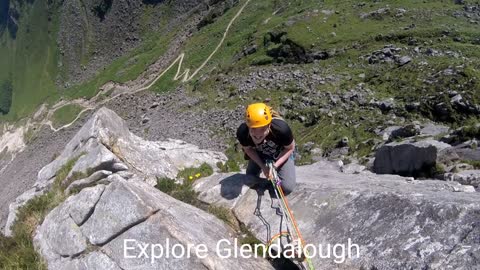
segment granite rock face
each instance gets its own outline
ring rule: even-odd
[[[31,199],[42,194],[51,187],[59,170],[70,161],[77,159],[63,183],[68,183],[73,180],[76,175],[86,175],[87,177],[73,182],[67,192],[74,188],[80,188],[100,183],[105,179],[104,183],[110,182],[109,174],[115,177],[119,175],[134,174],[145,180],[164,177],[175,178],[178,172],[184,168],[200,166],[204,162],[216,169],[216,162],[226,162],[226,157],[223,153],[200,149],[196,146],[179,140],[155,141],[147,141],[130,132],[124,120],[119,117],[115,112],[106,108],[100,108],[87,122],[69,142],[57,158],[40,170],[34,187],[23,194],[11,205],[8,219],[4,231],[5,236],[11,236],[11,228],[16,219],[17,209],[25,204]],[[155,185],[157,181],[148,181],[151,185]]]
[[[458,183],[435,180],[427,180],[419,181],[412,178],[390,175],[377,175],[364,171],[354,175],[342,173],[321,163],[297,167],[297,189],[287,197],[289,203],[305,241],[316,246],[322,245],[324,256],[330,243],[330,258],[321,258],[317,255],[312,259],[316,269],[396,269],[477,269],[480,265],[480,193],[474,191],[471,186],[463,186]],[[253,179],[242,174],[225,174],[221,176],[216,175],[198,181],[195,186],[201,200],[209,204],[220,205],[232,209],[234,214],[260,240],[266,242],[279,232],[286,230],[285,223],[279,214],[279,202],[269,185],[254,189],[249,188]],[[345,261],[338,265],[343,259],[340,248],[335,252],[333,248],[335,244],[343,245],[345,253]],[[354,244],[358,245],[359,257],[353,258],[357,251]],[[351,250],[352,258],[347,255]]]
[[[135,177],[129,180],[117,179],[107,186],[101,185],[84,189],[78,194],[70,197],[63,203],[48,214],[43,223],[36,231],[34,243],[42,256],[46,259],[49,269],[231,269],[232,264],[237,269],[273,269],[266,259],[221,258],[217,252],[217,245],[223,238],[233,243],[235,234],[231,229],[216,217],[192,206],[178,201],[145,183],[142,179]],[[188,254],[173,256],[173,245],[188,247],[192,247]],[[172,253],[169,257],[160,254],[160,246],[166,250],[169,245]],[[203,244],[206,248],[205,253],[195,253]],[[146,246],[150,247],[148,255],[141,255]]]

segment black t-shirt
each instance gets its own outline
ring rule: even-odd
[[[292,131],[286,122],[282,120],[278,119],[272,119],[270,127],[270,132],[261,144],[255,146],[255,144],[250,136],[248,127],[244,122],[239,126],[237,130],[237,138],[242,146],[250,146],[255,148],[262,158],[267,158],[278,159],[279,154],[283,151],[284,147],[290,145],[294,140]]]

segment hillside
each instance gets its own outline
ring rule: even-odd
[[[157,92],[172,91],[180,87],[202,101],[192,109],[213,108],[230,110],[249,101],[267,98],[293,123],[301,143],[311,142],[319,144],[328,153],[343,138],[348,136],[350,146],[362,156],[367,155],[372,145],[364,143],[379,136],[373,131],[392,125],[403,125],[415,120],[422,122],[426,120],[440,121],[456,129],[465,123],[473,126],[478,120],[480,94],[478,59],[478,5],[472,1],[412,1],[381,1],[357,3],[352,1],[293,1],[260,1],[248,3],[221,43],[221,39],[227,24],[245,3],[214,1],[209,3],[185,2],[158,2],[146,1],[132,5],[104,2],[85,2],[84,14],[69,1],[46,4],[37,1],[9,3],[21,14],[15,39],[3,28],[1,58],[16,64],[4,65],[0,75],[5,90],[10,81],[13,89],[12,107],[4,119],[13,120],[31,115],[44,101],[51,105],[59,99],[91,98],[113,80],[117,86],[103,94],[108,97],[115,89],[133,91],[167,68],[180,53],[185,53],[181,68],[178,61],[149,89]],[[61,123],[69,123],[80,110],[70,107],[66,112],[56,114]],[[183,83],[172,80],[178,67],[181,74],[190,69],[191,80]],[[139,14],[130,22],[125,21],[125,14]],[[450,101],[453,96],[460,100],[454,104]],[[218,44],[218,51],[208,58]]]

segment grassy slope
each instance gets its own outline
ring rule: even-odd
[[[53,115],[53,125],[56,127],[60,127],[69,123],[75,119],[79,113],[83,108],[77,105],[69,105],[62,107],[56,111]]]
[[[298,65],[300,69],[308,70],[314,67],[320,69],[322,76],[343,74],[351,76],[351,80],[325,84],[319,87],[318,91],[339,93],[353,88],[363,82],[379,99],[393,97],[400,102],[414,101],[422,96],[458,86],[442,81],[439,86],[429,86],[422,82],[437,72],[450,66],[465,65],[465,82],[474,79],[469,89],[462,89],[470,93],[474,101],[480,101],[479,82],[480,70],[478,45],[471,43],[477,36],[477,26],[464,17],[456,18],[452,17],[453,11],[461,11],[463,7],[448,0],[424,1],[419,0],[370,2],[360,5],[355,1],[322,1],[300,0],[292,1],[266,0],[251,2],[233,25],[223,45],[201,72],[187,85],[187,89],[194,89],[206,98],[200,109],[215,106],[234,108],[239,101],[234,99],[221,104],[214,102],[218,87],[216,80],[218,74],[241,74],[257,59],[266,57],[266,48],[262,45],[265,34],[272,30],[286,31],[289,39],[308,50],[336,52],[334,57],[312,64]],[[133,79],[165,52],[169,42],[176,32],[172,30],[168,36],[150,32],[146,29],[144,35],[144,44],[129,54],[115,61],[92,80],[67,91],[67,97],[92,97],[101,85],[110,80],[124,82]],[[360,126],[355,128],[345,125],[342,117],[321,116],[318,125],[308,128],[292,120],[300,143],[313,140],[323,147],[330,148],[343,136],[350,137],[353,146],[365,151],[359,143],[375,136],[370,130],[386,120],[384,116],[357,108],[347,113],[348,117]],[[228,11],[213,23],[204,27],[186,42],[183,49],[185,57],[181,72],[188,68],[191,75],[216,47],[228,23],[245,1],[241,1],[238,5]],[[382,48],[388,43],[402,48],[401,55],[411,55],[414,47],[431,48],[443,52],[448,50],[460,53],[462,57],[415,55],[411,64],[400,68],[387,64],[370,65],[360,57]],[[273,106],[278,106],[289,93],[276,89],[258,89],[245,97],[243,103],[271,96]],[[181,83],[171,81],[177,69],[176,65],[152,87],[152,91],[166,91],[174,89]],[[258,46],[259,51],[234,63],[234,55],[252,42]],[[360,15],[386,7],[390,8],[390,14],[374,18],[361,19]],[[399,7],[407,10],[403,16],[395,16]],[[417,40],[415,47],[407,45],[410,39]],[[462,42],[454,42],[453,37],[462,37]],[[428,62],[427,68],[418,64],[423,61]],[[198,80],[204,74],[208,74],[205,80]],[[368,121],[361,120],[359,116],[367,116]],[[147,22],[149,14],[147,9],[144,15]],[[226,91],[237,91],[233,86]],[[405,29],[414,23],[414,28]],[[20,94],[16,94],[17,105]],[[356,76],[363,73],[365,78]]]
[[[309,70],[314,67],[320,70],[323,76],[343,74],[350,75],[352,80],[326,84],[316,89],[320,91],[338,93],[354,88],[358,83],[364,83],[378,99],[394,97],[397,102],[418,101],[420,97],[450,89],[464,91],[470,95],[475,103],[480,101],[480,85],[478,81],[480,74],[480,52],[477,45],[472,43],[476,36],[478,25],[472,23],[465,17],[454,18],[451,14],[464,8],[460,5],[455,5],[453,1],[400,1],[367,2],[364,6],[358,6],[356,1],[325,1],[321,3],[314,1],[294,1],[290,5],[285,1],[261,1],[253,2],[247,7],[243,16],[233,27],[222,48],[207,67],[218,69],[209,73],[209,77],[195,84],[195,89],[207,97],[202,107],[222,106],[233,109],[238,103],[238,99],[219,104],[213,100],[217,97],[218,85],[216,80],[218,74],[238,74],[257,59],[265,56],[266,50],[263,46],[263,40],[266,33],[271,30],[286,30],[288,38],[308,50],[317,51],[336,51],[335,56],[313,64],[298,65],[299,69]],[[300,144],[312,140],[327,150],[332,148],[343,136],[350,137],[350,145],[358,150],[360,156],[367,155],[372,145],[363,142],[376,136],[371,130],[387,122],[387,117],[376,112],[358,108],[333,117],[321,116],[318,125],[308,128],[295,121],[291,121],[296,133]],[[400,68],[390,64],[370,65],[360,57],[383,48],[387,43],[402,48],[401,55],[412,55],[413,47],[418,46],[422,49],[431,48],[442,52],[451,51],[460,53],[461,57],[414,55],[412,63]],[[220,40],[218,27],[225,24],[226,18],[233,16],[230,12],[192,38],[185,48],[199,59],[214,48],[214,40]],[[441,81],[431,87],[423,82],[434,74],[449,67],[454,67],[463,64],[466,75],[462,78],[451,79],[455,82]],[[245,103],[271,96],[273,106],[278,106],[288,93],[274,89],[258,89],[246,96]],[[259,49],[256,53],[245,58],[233,65],[233,55],[253,40]],[[381,17],[361,19],[360,15],[386,7],[390,8],[390,14]],[[403,16],[394,16],[400,8],[407,10]],[[409,39],[417,39],[417,45],[408,46]],[[345,116],[357,126],[345,125]],[[423,68],[418,64],[424,60],[429,65]],[[321,11],[335,11],[327,16]],[[454,41],[454,37],[461,37],[461,42]],[[414,28],[404,29],[414,23]],[[366,74],[365,79],[356,75]],[[294,22],[285,26],[286,21]],[[470,82],[469,87],[465,87],[466,82]],[[275,10],[281,11],[273,16]],[[225,91],[236,91],[229,88]],[[408,116],[414,119],[419,116]]]
[[[23,15],[20,21],[21,27],[19,28],[16,40],[12,40],[3,35],[0,53],[2,57],[8,54],[9,64],[4,66],[0,71],[0,78],[4,78],[10,74],[12,75],[13,86],[14,90],[11,111],[4,119],[13,120],[27,116],[35,110],[39,104],[48,101],[49,97],[53,97],[57,94],[54,82],[57,69],[56,65],[58,53],[55,42],[56,24],[55,19],[48,23],[47,8],[45,1],[35,1],[32,6],[24,5]]]

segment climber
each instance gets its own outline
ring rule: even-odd
[[[294,162],[294,157],[295,143],[292,131],[287,123],[274,111],[269,106],[264,103],[255,103],[249,105],[245,112],[245,122],[240,125],[237,130],[237,138],[241,145],[244,152],[249,160],[246,172],[246,174],[259,177],[261,171],[267,179],[271,177],[272,173],[266,164],[269,159],[274,162],[273,166],[276,170],[281,181],[281,185],[285,194],[291,193],[296,185],[296,178]]]

